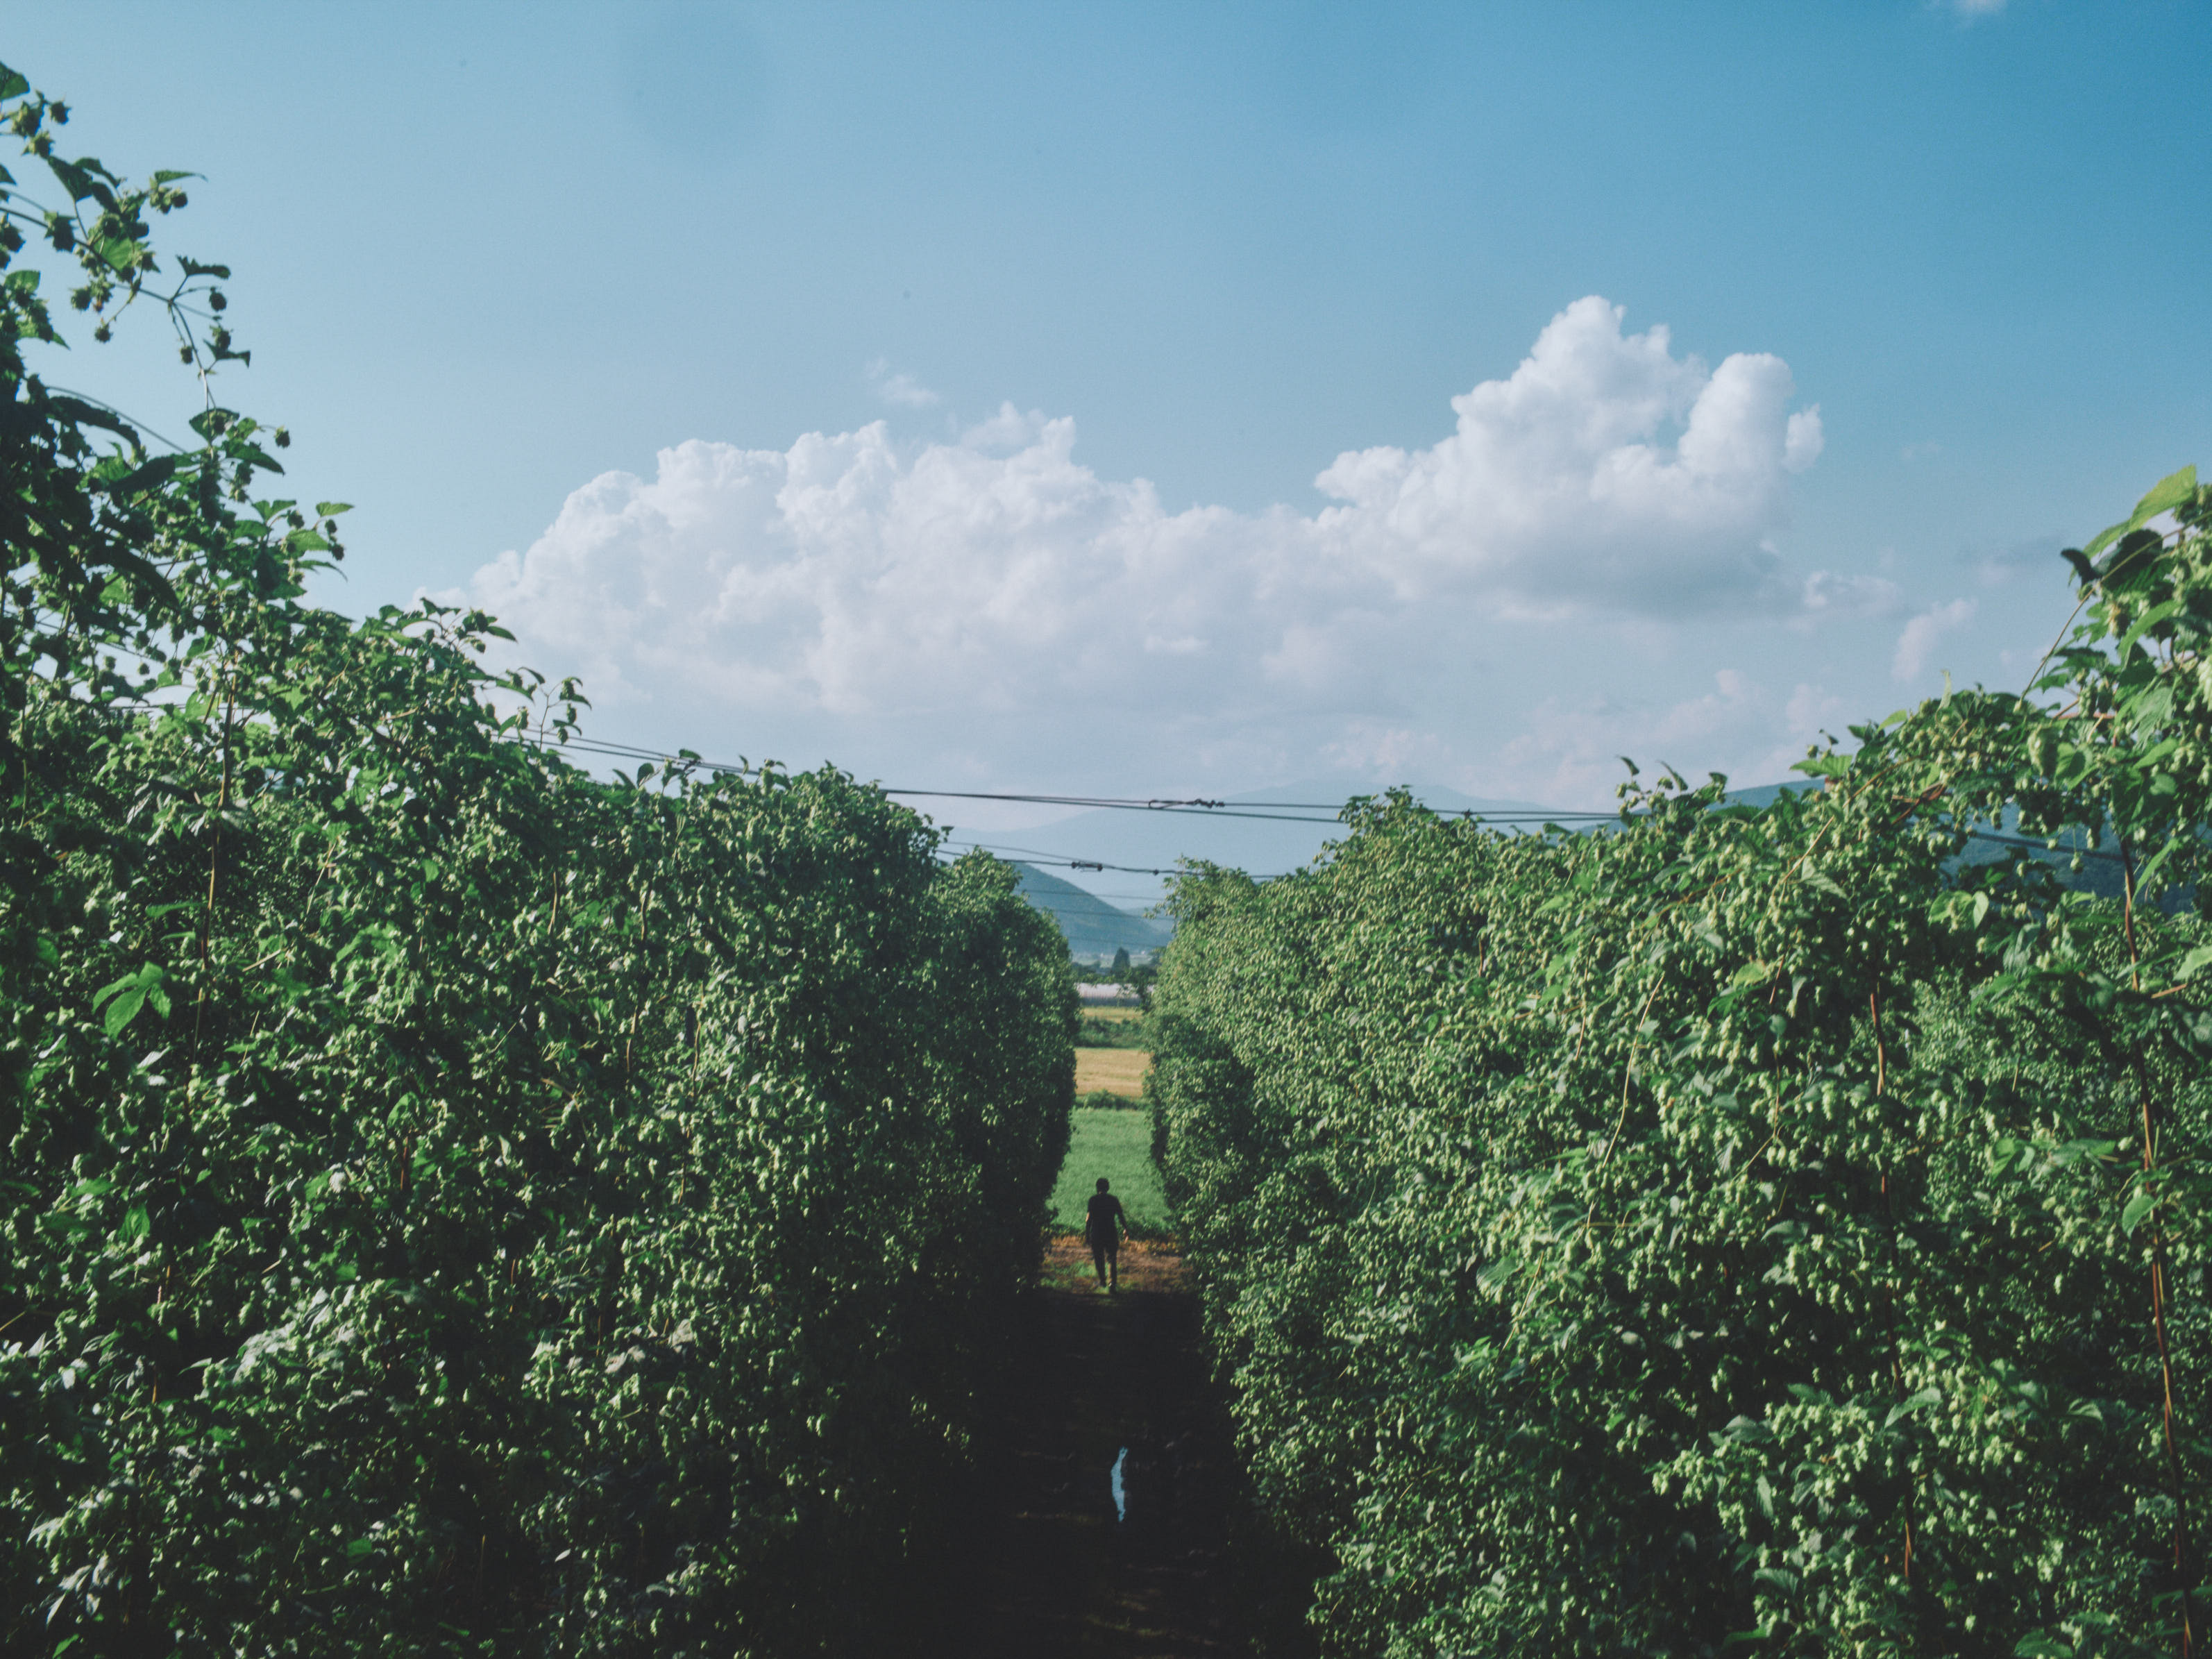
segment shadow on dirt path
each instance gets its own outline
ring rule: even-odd
[[[983,1658],[1181,1659],[1182,1656],[1250,1654],[1263,1628],[1276,1633],[1258,1650],[1284,1655],[1304,1648],[1299,1618],[1307,1580],[1255,1583],[1234,1542],[1248,1530],[1228,1419],[1210,1385],[1195,1296],[1184,1290],[1171,1246],[1146,1243],[1124,1247],[1121,1289],[1110,1297],[1095,1289],[1088,1252],[1069,1237],[1048,1251],[1042,1285],[1026,1298],[1006,1361],[998,1431],[984,1447],[958,1552],[974,1565],[972,1583],[945,1586],[952,1594],[945,1651]],[[1124,1507],[1118,1512],[1110,1477],[1120,1462]]]

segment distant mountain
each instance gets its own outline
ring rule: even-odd
[[[1066,937],[1072,956],[1111,957],[1117,950],[1127,949],[1133,955],[1156,951],[1166,944],[1172,933],[1171,924],[1143,917],[1117,907],[1071,883],[1026,864],[1014,862],[1019,892],[1030,904],[1052,915]]]
[[[1725,798],[1729,804],[1761,808],[1771,805],[1784,793],[1802,794],[1820,787],[1818,780],[1803,780],[1729,791]]]

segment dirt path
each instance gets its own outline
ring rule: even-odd
[[[1125,1246],[1121,1290],[1110,1297],[1096,1291],[1088,1254],[1071,1237],[1048,1252],[1042,1286],[1029,1298],[1008,1363],[1000,1431],[986,1447],[963,1551],[975,1564],[974,1583],[963,1586],[947,1650],[977,1658],[1158,1659],[1247,1653],[1255,1620],[1274,1622],[1232,1569],[1237,1486],[1227,1423],[1209,1389],[1195,1297],[1182,1288],[1179,1261],[1163,1246]],[[1121,1460],[1125,1510],[1118,1516],[1109,1477]]]

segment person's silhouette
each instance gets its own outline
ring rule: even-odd
[[[1111,1292],[1118,1287],[1118,1246],[1127,1225],[1125,1212],[1119,1200],[1109,1193],[1109,1180],[1102,1176],[1087,1204],[1085,1237],[1093,1252],[1095,1269],[1099,1281]]]

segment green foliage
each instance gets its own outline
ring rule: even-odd
[[[1152,1040],[1143,1018],[1107,1018],[1086,1012],[1082,1018],[1076,1042],[1078,1047],[1149,1050]]]
[[[1087,1092],[1077,1099],[1076,1110],[1142,1112],[1146,1108],[1140,1099],[1124,1095],[1109,1089],[1097,1089]]]
[[[252,480],[279,471],[255,422],[209,404],[195,452],[155,457],[126,420],[46,387],[21,354],[55,337],[21,228],[77,263],[99,336],[159,272],[144,220],[183,202],[170,174],[131,191],[95,161],[52,156],[59,108],[0,70],[0,112],[70,200],[46,214],[0,173],[0,529],[9,567],[0,597],[0,1640],[10,1651],[791,1653],[850,1648],[883,1631],[907,1538],[974,1422],[973,1359],[1010,1291],[1034,1271],[1050,1186],[1067,1143],[1076,1007],[1058,934],[987,857],[943,865],[922,820],[837,772],[591,780],[535,742],[577,720],[577,690],[479,668],[492,619],[428,605],[355,622],[301,603],[343,505],[254,498]],[[182,260],[160,303],[204,373],[234,356],[214,267]]]
[[[1401,796],[1353,803],[1346,839],[1320,866],[1265,884],[1210,866],[1186,872],[1152,1016],[1154,1133],[1258,1486],[1274,1515],[1336,1559],[1314,1613],[1333,1654],[1550,1653],[2169,1654],[2205,1641],[2201,1547],[2212,1452],[2206,1291],[2212,939],[2180,899],[2198,884],[2212,798],[2212,495],[2185,472],[2080,553],[2083,612],[2031,697],[1964,692],[1855,730],[1856,752],[1818,751],[1804,768],[1826,785],[1753,811],[1675,778],[1629,787],[1613,834],[1510,836],[1430,817]],[[2124,858],[2120,899],[2067,890],[2041,853],[2107,836]],[[2034,845],[1993,863],[1960,859],[1970,836],[2002,827]]]

